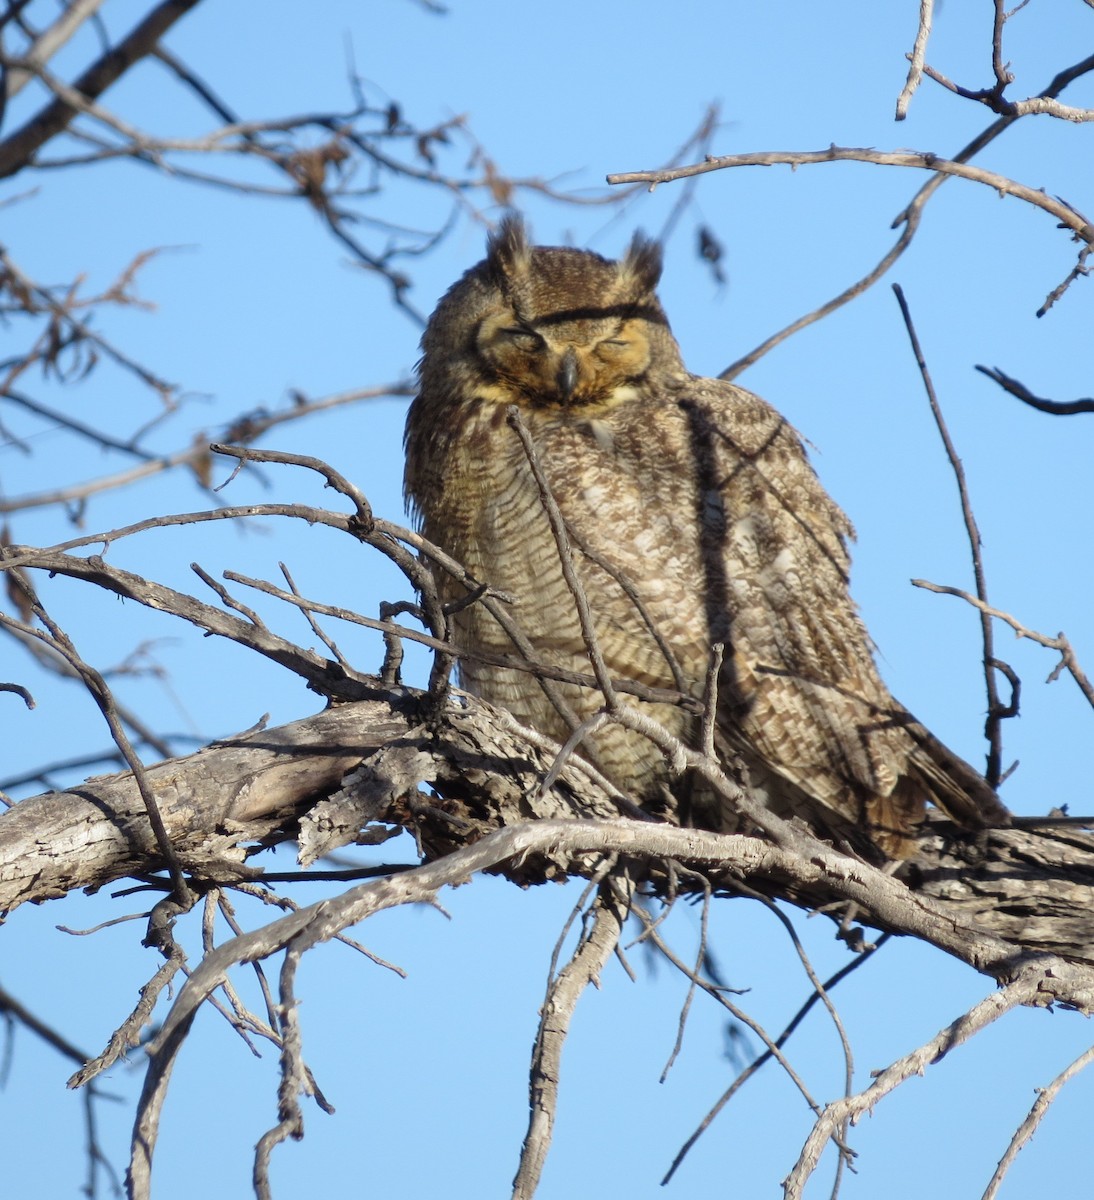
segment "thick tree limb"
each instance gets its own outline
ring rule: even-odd
[[[287,828],[304,801],[337,787],[341,778],[370,749],[407,729],[406,720],[394,716],[390,705],[361,702],[279,728],[216,743],[186,758],[171,759],[146,769],[168,832],[188,869],[204,864],[224,873],[232,863],[238,879],[254,873],[243,867],[241,844]],[[81,788],[26,799],[5,813],[0,836],[0,910],[9,911],[27,900],[37,902],[84,888],[97,888],[119,878],[158,868],[155,842],[131,773],[90,778]]]
[[[148,778],[184,866],[199,877],[229,881],[257,877],[242,847],[295,839],[310,829],[316,854],[355,840],[362,826],[375,821],[403,824],[418,836],[428,859],[438,859],[504,828],[562,818],[612,824],[578,853],[619,851],[651,860],[671,858],[700,864],[717,890],[732,893],[743,876],[751,888],[809,907],[853,899],[863,919],[879,928],[920,936],[987,974],[1006,973],[1008,962],[1029,951],[1048,951],[1094,964],[1094,836],[1058,821],[986,832],[974,845],[939,817],[923,834],[920,854],[906,869],[908,884],[847,857],[801,831],[798,845],[776,849],[754,836],[726,837],[651,823],[618,821],[618,805],[578,759],[568,761],[551,792],[538,788],[556,755],[483,703],[459,696],[427,721],[424,693],[377,689],[371,697],[276,729],[245,734],[148,768]],[[81,788],[27,799],[0,815],[0,910],[159,869],[156,846],[130,773],[89,779]],[[514,861],[484,863],[522,884],[586,869],[570,852],[542,854],[537,845]],[[428,801],[416,789],[427,780],[439,795]]]

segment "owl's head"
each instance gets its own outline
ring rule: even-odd
[[[489,241],[487,258],[471,270],[442,299],[423,336],[422,389],[450,397],[535,407],[604,408],[632,399],[652,369],[681,371],[680,356],[655,292],[661,269],[660,246],[638,233],[619,262],[577,249],[532,246],[521,219],[507,216]]]

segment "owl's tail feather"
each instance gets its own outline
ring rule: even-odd
[[[901,776],[887,795],[874,794],[867,799],[865,817],[870,842],[890,861],[900,861],[913,857],[917,849],[916,835],[925,813],[925,795],[922,786],[907,776]]]
[[[923,726],[913,720],[906,729],[919,748],[911,757],[909,763],[911,776],[924,790],[932,803],[964,829],[975,830],[1008,826],[1011,822],[1011,815],[996,793],[976,770],[953,752]]]

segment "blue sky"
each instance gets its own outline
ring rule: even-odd
[[[854,588],[893,692],[970,762],[982,763],[983,694],[976,618],[961,602],[912,589],[913,576],[968,588],[971,576],[956,494],[889,285],[902,283],[973,492],[993,602],[1049,635],[1065,629],[1089,669],[1094,661],[1088,504],[1091,440],[1085,417],[1059,421],[1022,408],[972,368],[996,364],[1043,396],[1089,395],[1090,282],[1081,280],[1043,320],[1033,314],[1075,261],[1075,247],[1046,214],[956,179],[932,198],[913,248],[871,292],[777,348],[737,380],[776,403],[811,442],[820,475],[858,527]],[[606,173],[660,165],[718,102],[714,153],[854,146],[955,153],[991,116],[925,80],[903,125],[891,119],[914,35],[918,5],[587,4],[515,5],[455,0],[444,17],[406,0],[298,5],[272,0],[260,7],[204,4],[175,27],[168,44],[248,118],[349,107],[347,46],[373,104],[392,98],[422,127],[460,115],[504,174],[545,177],[585,198],[601,194]],[[409,969],[403,982],[338,947],[323,947],[299,979],[311,1063],[338,1114],[308,1113],[307,1140],[278,1150],[273,1180],[279,1197],[374,1195],[477,1197],[507,1194],[525,1122],[526,1066],[551,948],[577,892],[479,880],[441,898],[452,920],[427,910],[385,914],[357,932],[373,950]],[[165,248],[141,272],[138,290],[156,309],[105,312],[97,327],[192,397],[148,442],[165,453],[221,431],[238,411],[395,380],[412,371],[419,332],[300,203],[226,194],[118,161],[81,172],[25,172],[0,190],[4,245],[28,275],[55,284],[84,272],[89,289],[104,286],[144,249]],[[703,177],[667,243],[663,300],[690,368],[712,374],[870,269],[896,237],[889,224],[927,177],[922,172],[857,164],[727,171]],[[675,1151],[731,1077],[723,1017],[699,1003],[670,1081],[656,1082],[674,1039],[683,983],[634,950],[637,984],[612,965],[601,991],[583,998],[567,1055],[557,1136],[540,1195],[652,1194]],[[845,1196],[978,1194],[1035,1093],[1083,1049],[1087,1027],[1072,1015],[1019,1012],[891,1098],[851,1136],[861,1159]],[[203,740],[250,726],[265,711],[278,723],[314,712],[314,696],[253,656],[57,579],[42,592],[88,660],[107,668],[146,638],[171,680],[121,679],[118,692],[153,724]],[[79,1044],[98,1051],[154,968],[134,922],[75,939],[53,926],[87,927],[135,907],[100,894],[17,913],[7,925],[4,985]],[[276,1055],[256,1062],[212,1013],[183,1053],[168,1102],[153,1194],[172,1200],[215,1178],[216,1195],[248,1195],[252,1143],[274,1120]],[[193,592],[190,562],[274,579],[284,559],[304,593],[370,613],[406,588],[373,558],[317,531],[261,525],[163,530],[111,548],[114,562]],[[835,994],[856,1045],[859,1085],[991,990],[992,983],[918,945],[892,943]],[[1007,726],[1005,759],[1022,762],[1003,794],[1015,811],[1091,810],[1089,713],[1070,680],[1044,686],[1054,656],[1000,630],[997,650],[1024,678],[1022,717]],[[768,1068],[715,1123],[666,1193],[775,1194],[808,1128],[808,1112],[782,1076]],[[1,1101],[11,1194],[76,1195],[82,1176],[79,1100],[62,1092],[68,1066],[18,1031]],[[383,399],[281,428],[263,444],[324,457],[362,486],[379,513],[400,519],[402,399]],[[788,942],[770,917],[741,901],[716,906],[713,946],[744,1007],[777,1031],[809,990]],[[40,704],[32,713],[6,701],[4,774],[106,745],[100,719],[85,695],[35,676],[28,657],[0,643],[0,677],[27,680]],[[1024,119],[984,153],[979,164],[1092,211],[1091,125]],[[5,409],[2,420],[35,454],[0,443],[0,483],[7,498],[120,470],[129,460],[89,449],[64,432]],[[637,226],[659,234],[685,185],[673,183],[616,210],[519,195],[538,238],[617,253]],[[1079,2],[1036,0],[1011,20],[1005,48],[1022,98],[1087,52],[1094,13]],[[1011,1176],[1010,1195],[1075,1186],[1092,1085],[1082,1078],[1068,1089]],[[156,411],[152,397],[108,366],[66,390],[24,379],[26,391],[122,435]],[[199,136],[210,118],[147,62],[103,98],[108,107],[157,135]],[[939,9],[928,61],[969,88],[990,83],[990,11],[948,3]],[[83,521],[88,532],[209,503],[183,472],[93,499]],[[406,263],[421,312],[482,253],[484,226],[463,214],[434,255]],[[837,1096],[842,1065],[831,1025],[815,1013],[790,1048],[820,1099]],[[223,501],[335,502],[302,472],[273,468],[230,485]],[[430,229],[448,216],[449,198],[400,183],[362,205],[362,212]],[[141,1071],[139,1053],[103,1083],[122,1103],[103,1105],[103,1142],[121,1163]],[[61,510],[45,507],[10,517],[14,540],[46,545],[74,535]],[[846,961],[828,923],[798,922],[822,975]],[[699,223],[725,244],[728,284],[720,287],[694,253]],[[338,643],[363,668],[379,665],[379,641],[339,628]],[[699,914],[682,906],[667,925],[681,951],[693,954]],[[126,30],[144,6],[115,0],[102,10],[112,33]],[[274,606],[255,604],[279,628],[307,643],[310,634]],[[457,140],[441,164],[459,171],[471,148]],[[65,53],[69,69],[95,52],[84,39]],[[24,346],[25,330],[7,327],[5,356]],[[1089,80],[1064,98],[1094,104]],[[30,89],[6,128],[30,111]]]

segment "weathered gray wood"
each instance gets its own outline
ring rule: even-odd
[[[148,776],[171,837],[186,868],[222,880],[249,876],[243,847],[256,841],[299,840],[304,861],[356,839],[363,825],[375,821],[405,825],[417,835],[429,858],[436,859],[501,828],[529,821],[565,818],[616,819],[622,814],[610,795],[579,763],[569,763],[549,793],[538,786],[555,755],[487,706],[461,696],[449,702],[439,718],[420,692],[378,690],[372,699],[339,705],[281,728],[251,732],[148,768]],[[1094,835],[1067,827],[995,829],[971,844],[939,819],[924,834],[921,855],[901,873],[915,892],[938,902],[960,925],[1006,941],[1019,950],[1046,950],[1094,964]],[[6,910],[159,868],[158,855],[136,786],[129,773],[91,778],[79,788],[32,797],[0,815],[0,909]],[[746,869],[749,887],[810,907],[833,901],[823,878],[757,873],[753,864]],[[540,855],[502,865],[501,872],[525,885],[587,869],[587,859]],[[706,866],[716,885],[732,892],[740,863]],[[888,922],[882,914],[862,911],[859,920],[912,933],[915,921]]]

